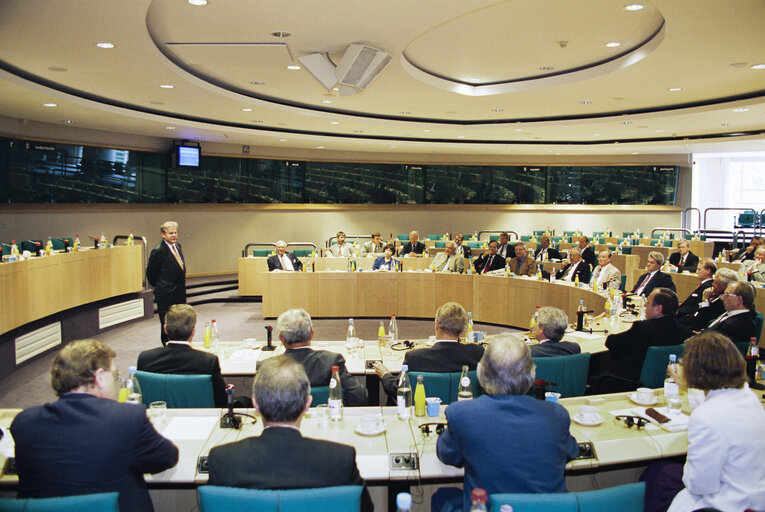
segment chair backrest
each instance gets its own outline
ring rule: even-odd
[[[576,497],[574,493],[523,494],[522,494],[502,493],[490,494],[491,512],[499,512],[501,506],[506,504],[512,506],[513,512],[578,512],[578,505]]]
[[[626,281],[627,277],[626,274],[621,274],[621,278],[620,289],[621,291],[625,291],[626,287]]]
[[[648,347],[642,368],[639,380],[642,386],[653,388],[657,388],[662,386],[665,379],[670,354],[675,354],[678,358],[683,356],[684,348],[684,344],[667,346],[654,346]]]
[[[253,249],[251,254],[255,257],[266,257],[270,256],[273,251],[273,249]]]
[[[562,397],[582,396],[585,392],[590,358],[590,353],[582,353],[562,356],[544,357],[533,358],[536,368],[536,379],[543,379],[549,382],[554,382],[558,385],[547,388],[551,391],[560,392]]]
[[[310,257],[312,252],[313,252],[313,249],[297,249],[293,251],[295,256],[298,257]]]
[[[446,244],[446,241],[436,241],[435,243],[435,247],[438,248],[445,248]]]
[[[65,240],[68,241],[68,246],[71,247],[73,246],[73,239],[70,237],[64,237],[52,239],[53,250],[64,250],[67,244],[63,241]]]
[[[470,241],[469,243],[468,241],[468,245],[471,249],[475,249],[480,248],[483,246],[483,243],[479,241]]]
[[[522,235],[521,237],[521,241],[524,242],[530,242],[532,237],[531,235]]]
[[[405,241],[409,241],[409,234],[398,234],[397,236],[398,240],[403,242]]]
[[[328,510],[339,512],[356,512],[360,511],[362,486],[341,486],[307,489],[271,490],[261,490],[205,485],[198,488],[200,512],[228,512],[242,510],[256,510],[260,512],[321,512]]]
[[[578,507],[579,512],[610,512],[618,510],[620,512],[641,512],[644,510],[645,482],[639,482],[630,484],[591,491],[579,492],[574,493],[578,503]]]
[[[434,241],[437,240],[441,240],[445,237],[444,236],[443,234],[429,234],[428,233],[427,238]]]
[[[46,247],[42,244],[42,240],[26,240],[21,242],[18,246],[20,252],[26,251],[30,251],[33,256],[37,256],[39,251]]]
[[[141,388],[143,405],[148,405],[154,401],[165,401],[168,408],[200,408],[215,407],[215,403],[212,388],[211,375],[188,375],[164,374],[141,371],[137,371],[135,375]]]
[[[755,216],[752,212],[747,212],[739,214],[738,219],[738,226],[744,226],[749,227],[754,226]]]
[[[442,404],[447,405],[457,400],[457,395],[461,376],[461,372],[427,372],[409,371],[409,377],[414,391],[416,388],[417,376],[422,375],[427,397],[438,397],[442,399]],[[471,382],[474,397],[484,394],[484,391],[478,382],[476,370],[468,371]]]
[[[328,403],[329,386],[312,386],[311,389],[312,402],[312,406],[314,406]]]
[[[763,320],[764,318],[762,313],[756,310],[754,320],[756,338],[759,340],[761,336],[763,328]]]
[[[118,498],[119,492],[102,493],[63,497],[15,499],[14,498],[0,499],[0,511],[5,512],[87,512],[119,512]]]
[[[622,253],[625,255],[631,255],[632,253],[632,247],[628,246],[624,246],[622,249]]]

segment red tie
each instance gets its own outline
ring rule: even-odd
[[[492,254],[487,261],[482,273],[487,273],[491,264],[493,260],[494,255]]]

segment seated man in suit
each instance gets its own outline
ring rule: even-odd
[[[261,435],[214,447],[209,451],[209,485],[255,489],[280,489],[313,488],[348,485],[365,486],[356,463],[356,451],[352,446],[304,437],[300,434],[300,422],[312,403],[309,380],[302,366],[286,355],[272,357],[259,363],[253,386],[253,400],[265,426]],[[372,510],[373,506],[366,486],[362,493],[362,510]]]
[[[689,316],[684,319],[683,323],[695,331],[699,332],[708,327],[709,324],[725,312],[724,304],[721,297],[728,285],[734,282],[738,282],[738,276],[736,272],[728,268],[720,268],[715,274],[712,285],[702,292],[702,299],[695,311]]]
[[[535,276],[537,272],[537,266],[535,260],[528,255],[525,245],[522,243],[515,244],[515,257],[511,259],[508,265],[510,272],[520,276],[526,275],[527,276]]]
[[[464,273],[464,262],[462,256],[456,253],[456,244],[452,240],[445,243],[445,251],[437,253],[431,266],[435,272],[448,273]]]
[[[674,291],[664,288],[655,288],[648,297],[645,309],[646,320],[634,322],[629,330],[607,336],[606,343],[610,356],[610,367],[605,373],[593,378],[591,385],[593,393],[598,394],[635,390],[638,386],[638,381],[647,350],[649,346],[667,346],[681,344],[693,334],[688,328],[680,324],[675,317],[678,306],[678,300]]]
[[[733,343],[749,342],[751,337],[756,337],[753,309],[754,299],[754,288],[749,282],[734,282],[728,285],[721,297],[725,308],[725,312],[709,324],[705,331],[716,331],[726,335]]]
[[[503,232],[499,235],[498,248],[498,254],[504,258],[508,263],[511,258],[515,257],[514,247],[509,244],[509,236],[507,232]]]
[[[535,260],[538,262],[555,259],[558,260],[562,259],[561,254],[555,249],[550,246],[550,239],[547,235],[543,235],[540,240],[540,245],[539,249],[535,252]]]
[[[368,397],[366,388],[360,384],[356,377],[350,374],[347,370],[344,357],[336,352],[321,350],[313,350],[310,346],[314,333],[311,319],[307,312],[300,308],[287,310],[278,317],[276,329],[280,340],[285,348],[285,354],[295,360],[303,366],[312,386],[316,387],[329,386],[332,372],[332,366],[338,366],[344,398],[344,405],[349,406],[367,406]]]
[[[678,248],[679,252],[671,254],[669,257],[669,263],[677,268],[677,272],[687,271],[691,273],[695,273],[699,262],[699,257],[692,253],[689,249],[690,245],[688,241],[684,240],[678,241]]]
[[[342,231],[338,231],[337,235],[337,243],[331,246],[329,250],[329,256],[336,257],[353,257],[353,247],[346,243],[346,234]]]
[[[750,241],[749,245],[740,249],[736,255],[734,256],[733,261],[738,262],[742,262],[748,260],[754,259],[754,255],[757,247],[763,243],[763,239],[758,237],[754,236]]]
[[[585,236],[581,236],[578,242],[580,253],[583,260],[590,265],[591,269],[593,269],[597,266],[598,262],[598,258],[593,247],[589,245],[589,239]]]
[[[287,271],[302,271],[303,265],[301,261],[291,252],[286,252],[286,243],[281,240],[276,243],[276,254],[269,257],[267,261],[269,272],[276,270]]]
[[[25,410],[16,416],[10,428],[15,445],[15,454],[19,480],[18,498],[46,498],[118,491],[120,511],[151,512],[153,507],[143,475],[147,473],[157,473],[175,466],[178,460],[178,448],[156,431],[148,419],[143,405],[115,402],[115,384],[114,351],[97,340],[87,339],[70,342],[55,357],[51,366],[51,384],[60,400]]]
[[[613,258],[611,250],[603,250],[598,253],[598,265],[594,270],[591,277],[591,281],[595,281],[597,290],[601,291],[605,289],[612,288],[619,289],[621,286],[621,272],[612,263]]]
[[[195,375],[211,375],[211,383],[216,407],[222,408],[227,406],[226,384],[222,378],[219,357],[213,354],[193,349],[190,344],[194,337],[197,318],[196,312],[192,306],[185,304],[172,306],[167,314],[165,328],[169,340],[166,346],[144,351],[139,354],[136,368],[141,371],[166,374]],[[252,407],[249,398],[245,396],[235,399],[235,407]]]
[[[765,245],[761,245],[756,249],[754,259],[749,266],[748,272],[750,275],[752,281],[765,282]]]
[[[454,237],[454,241],[456,245],[456,253],[466,259],[470,258],[472,253],[471,249],[467,244],[463,244],[464,236],[461,234],[456,234]]]
[[[573,248],[569,250],[568,255],[570,262],[559,271],[556,274],[556,278],[566,281],[574,282],[578,276],[580,283],[589,283],[591,274],[589,264],[582,259],[578,248]]]
[[[569,324],[567,315],[562,309],[546,306],[539,309],[535,326],[532,330],[531,335],[540,342],[530,346],[532,357],[540,357],[568,355],[581,353],[581,348],[579,344],[574,342],[562,342],[561,340]]]
[[[409,242],[403,245],[400,252],[400,256],[415,257],[421,257],[425,251],[426,247],[425,244],[419,241],[419,235],[418,231],[411,231],[409,236],[410,236]]]
[[[647,272],[640,277],[631,292],[639,295],[648,296],[654,288],[660,287],[670,289],[676,292],[676,288],[671,276],[665,273],[660,270],[664,262],[664,257],[660,252],[652,251],[648,255],[646,267]]]
[[[380,232],[375,232],[371,234],[372,240],[364,243],[362,249],[361,257],[371,256],[377,253],[382,253],[384,250],[384,245],[382,241],[382,236]]]
[[[452,403],[446,410],[447,427],[437,440],[437,458],[445,464],[465,468],[463,492],[456,488],[442,488],[432,497],[431,510],[439,510],[451,503],[452,509],[470,511],[472,489],[479,487],[490,493],[551,493],[566,492],[565,464],[577,456],[578,450],[577,442],[570,433],[570,417],[565,408],[557,403],[538,400],[527,394],[535,379],[535,368],[528,345],[510,336],[500,336],[488,346],[478,368],[478,379],[486,394],[470,400]]]
[[[697,274],[700,281],[700,285],[682,302],[678,310],[677,317],[681,320],[688,318],[695,312],[702,299],[702,295],[704,290],[712,286],[714,276],[717,271],[717,267],[714,261],[710,258],[703,258],[697,267]]]
[[[451,301],[441,306],[436,312],[435,325],[436,343],[430,348],[421,348],[408,351],[405,356],[402,364],[407,364],[410,371],[434,372],[456,372],[461,371],[464,364],[471,370],[475,369],[484,352],[483,347],[477,344],[462,344],[458,341],[467,326],[467,314],[460,304]],[[386,394],[390,397],[395,397],[397,389],[397,377],[392,375],[388,369],[381,363],[375,363],[375,372],[382,381]]]
[[[487,273],[496,270],[505,268],[505,259],[498,254],[498,241],[490,241],[488,245],[488,249],[485,251],[477,258],[472,262],[476,273],[480,274],[483,273]]]

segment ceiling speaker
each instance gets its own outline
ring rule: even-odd
[[[351,44],[344,55],[334,72],[338,83],[349,86],[365,89],[380,73],[388,64],[391,60],[390,54],[379,49],[364,45],[358,44]]]

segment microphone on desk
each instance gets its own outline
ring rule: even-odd
[[[577,316],[577,325],[576,330],[579,331],[583,331],[584,322],[584,318],[586,314],[592,313],[595,311],[591,310],[587,310],[589,311],[578,311],[576,312]]]
[[[263,347],[261,351],[273,351],[276,349],[275,348],[272,343],[272,333],[273,327],[269,325],[268,324],[265,328],[267,332],[267,346]]]
[[[233,397],[235,389],[235,385],[228,384],[225,389],[227,397],[228,412],[221,417],[220,422],[220,428],[231,428],[238,429],[241,425],[241,418],[236,416],[233,410]]]
[[[233,384],[228,384],[225,389],[226,395],[227,395],[228,415],[233,415],[233,398],[235,387]]]
[[[59,241],[64,243],[64,247],[65,251],[68,249],[69,245],[69,239],[67,238],[56,238],[55,240]]]

